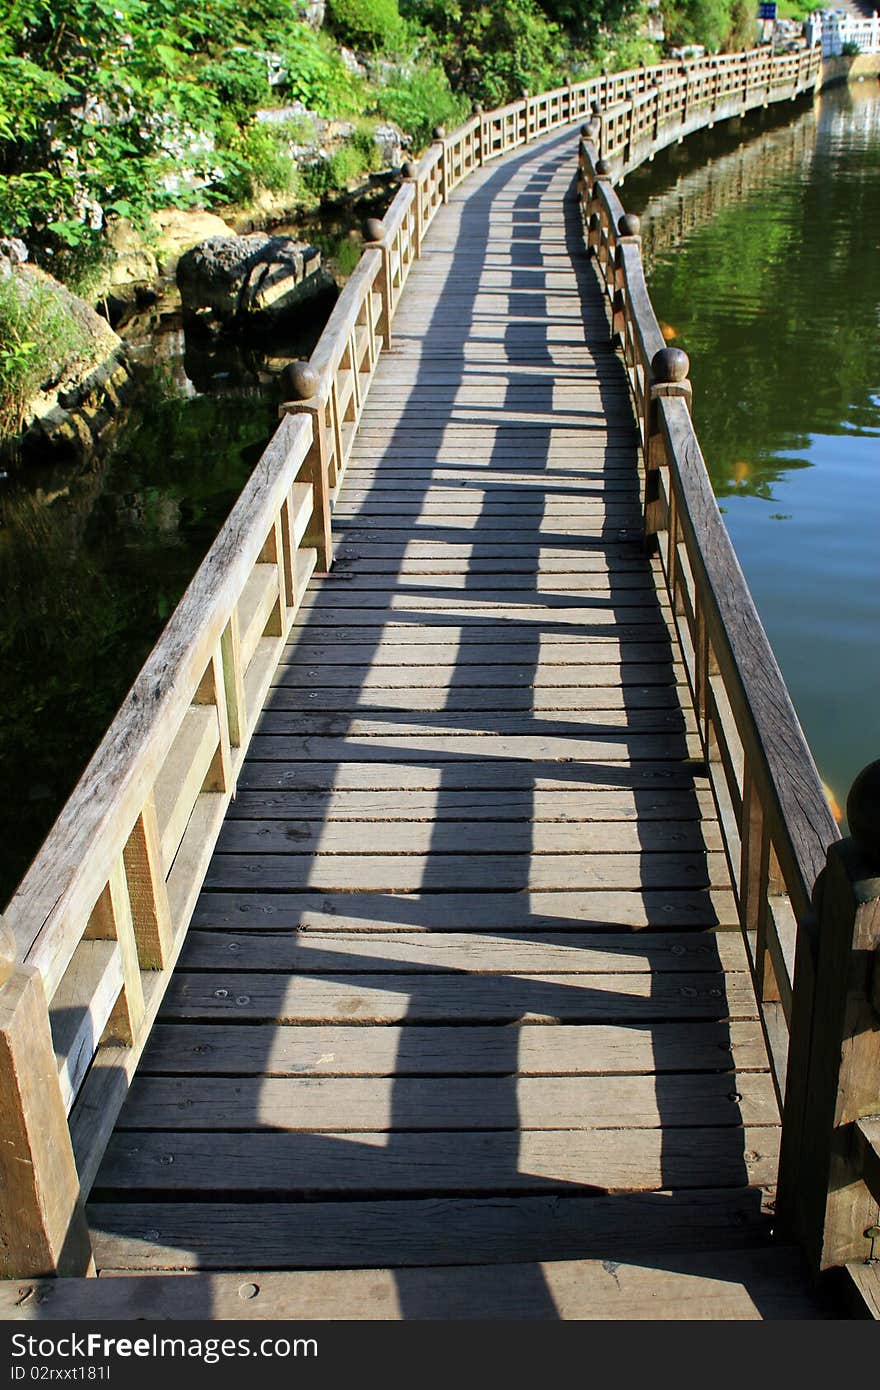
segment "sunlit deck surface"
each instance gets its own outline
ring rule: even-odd
[[[393,345],[379,364],[334,517],[338,558],[305,601],[256,733],[178,967],[91,1194],[89,1214],[100,1272],[300,1270],[286,1283],[287,1311],[322,1316],[809,1316],[813,1310],[796,1257],[770,1244],[779,1119],[722,845],[683,673],[642,544],[636,434],[625,381],[585,246],[573,188],[576,141],[570,131],[476,172],[439,213],[394,320]]]

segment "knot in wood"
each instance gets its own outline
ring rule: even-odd
[[[314,396],[317,391],[319,383],[319,377],[317,372],[308,362],[300,360],[289,364],[285,369],[283,375],[284,386],[294,400],[307,400]]]
[[[876,760],[864,768],[854,780],[847,799],[846,814],[851,835],[866,859],[873,865],[880,865],[880,760]]]
[[[689,370],[689,357],[682,349],[666,347],[658,351],[652,359],[651,367],[654,380],[659,383],[678,383],[686,380]]]
[[[619,218],[618,225],[618,232],[623,236],[638,236],[640,232],[640,219],[636,214],[630,213],[625,213]]]

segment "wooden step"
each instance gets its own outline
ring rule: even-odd
[[[103,1278],[0,1282],[0,1318],[21,1321],[49,1319],[80,1320],[274,1319],[293,1320],[560,1320],[806,1320],[828,1316],[827,1309],[809,1290],[801,1256],[788,1248],[750,1248],[738,1251],[668,1253],[652,1263],[602,1259],[464,1267],[272,1272],[262,1270],[208,1274],[133,1276],[107,1268]]]

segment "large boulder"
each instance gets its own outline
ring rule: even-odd
[[[177,265],[177,281],[182,301],[184,326],[210,332],[226,330],[263,330],[273,328],[310,300],[335,288],[333,278],[322,266],[320,250],[288,237],[252,233],[238,236],[213,236],[184,252]]]

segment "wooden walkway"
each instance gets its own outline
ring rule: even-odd
[[[563,1315],[759,1316],[811,1314],[796,1260],[768,1246],[779,1120],[717,823],[665,610],[642,552],[636,438],[624,374],[614,353],[574,199],[575,137],[568,132],[474,173],[439,214],[394,320],[394,340],[377,369],[333,521],[340,538],[333,573],[308,595],[251,747],[173,980],[90,1197],[89,1214],[99,1270],[391,1270],[396,1274],[301,1274],[299,1306],[324,1316]]]

